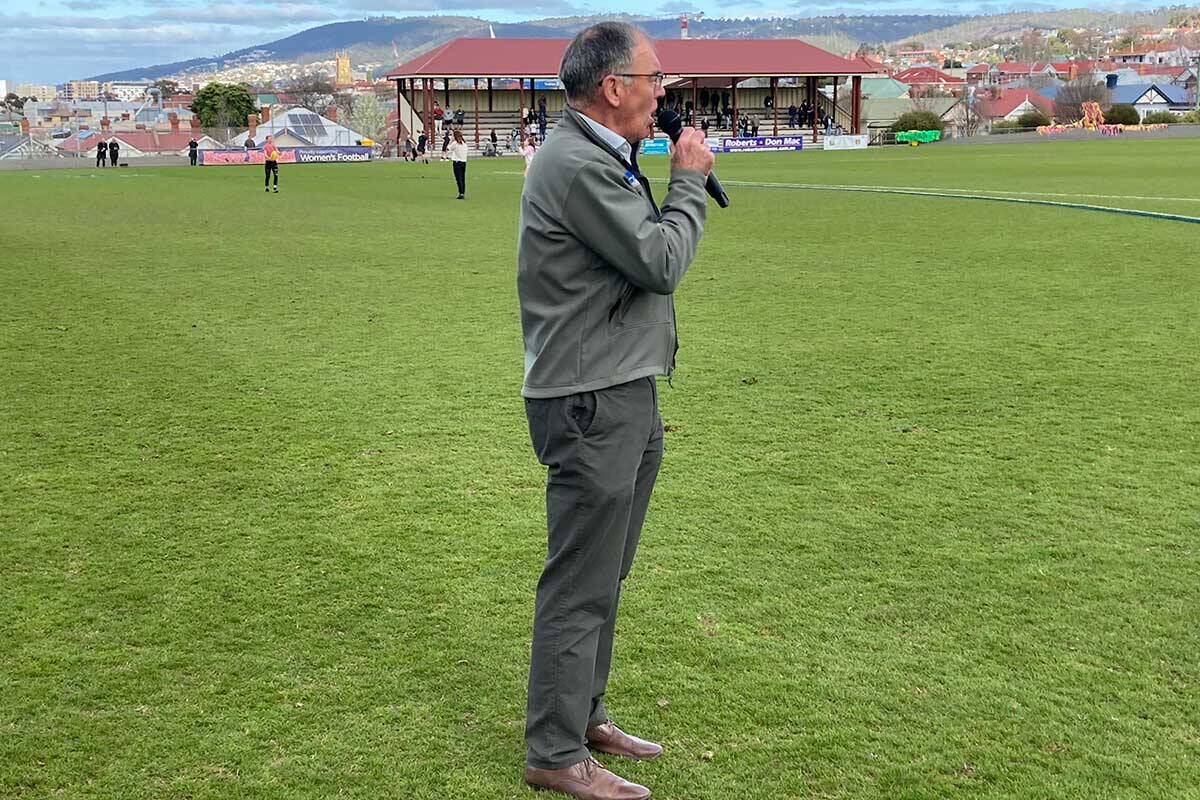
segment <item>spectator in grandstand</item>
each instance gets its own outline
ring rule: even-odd
[[[449,156],[452,162],[454,175],[458,190],[457,200],[465,200],[466,178],[466,171],[468,155],[468,149],[462,131],[456,128],[453,132],[453,140],[449,146]]]
[[[788,125],[793,128],[797,126],[797,122],[799,110],[793,102],[788,108]]]
[[[697,130],[685,128],[672,148],[670,180],[661,209],[653,203],[651,183],[639,172],[636,147],[652,134],[656,101],[664,96],[662,67],[651,39],[628,23],[604,22],[581,31],[566,48],[559,70],[569,105],[528,170],[520,203],[517,282],[525,350],[524,398],[532,444],[540,462],[548,467],[546,490],[548,549],[536,595],[526,721],[526,784],[588,800],[645,800],[650,790],[621,778],[593,759],[589,751],[637,759],[654,759],[663,753],[660,745],[625,734],[610,718],[605,702],[620,592],[631,567],[662,456],[663,431],[655,377],[673,372],[676,337],[672,296],[696,253],[707,213],[706,181],[714,156]]]

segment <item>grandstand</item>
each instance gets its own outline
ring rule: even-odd
[[[762,135],[802,135],[808,145],[817,144],[822,134],[818,126],[788,127],[787,107],[809,101],[850,133],[860,133],[862,76],[875,74],[868,64],[843,58],[796,39],[737,40],[670,39],[654,43],[667,78],[663,86],[698,106],[701,93],[721,92],[730,96],[732,115],[723,128],[710,127],[710,135],[732,135],[742,114],[751,114],[759,120]],[[478,148],[494,128],[503,143],[519,122],[522,109],[536,108],[539,99],[546,99],[549,129],[565,104],[565,97],[557,82],[558,68],[569,39],[482,39],[458,38],[395,67],[385,76],[396,83],[398,114],[396,138],[433,129],[434,100],[448,112],[461,107],[465,113],[464,127],[468,141]],[[833,87],[829,96],[818,90],[821,86]]]

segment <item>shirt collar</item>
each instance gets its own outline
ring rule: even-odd
[[[632,148],[628,141],[622,136],[604,125],[592,119],[583,112],[578,112],[578,116],[607,144],[617,151],[626,161],[631,163]]]

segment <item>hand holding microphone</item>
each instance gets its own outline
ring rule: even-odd
[[[709,195],[723,208],[729,206],[729,199],[712,169],[715,159],[702,131],[692,128],[684,128],[678,114],[668,109],[661,109],[657,116],[658,126],[672,139],[673,147],[671,163],[673,169],[684,169],[699,172],[707,176],[706,189]]]

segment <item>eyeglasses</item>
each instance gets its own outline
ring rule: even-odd
[[[654,73],[612,73],[612,75],[620,77],[642,77],[651,78],[655,88],[661,87],[665,78],[665,73],[661,72],[656,72]]]

